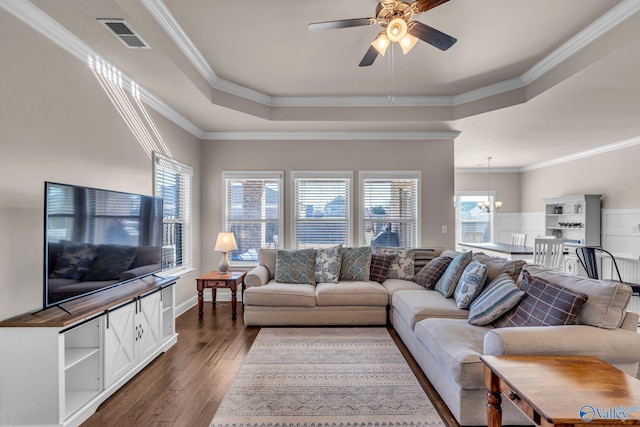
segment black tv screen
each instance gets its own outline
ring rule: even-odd
[[[162,198],[65,184],[45,182],[44,308],[56,305],[158,272],[162,269],[163,211]]]

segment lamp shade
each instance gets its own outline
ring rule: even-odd
[[[221,252],[227,252],[237,250],[237,244],[233,233],[229,232],[220,232],[217,238],[214,250]]]

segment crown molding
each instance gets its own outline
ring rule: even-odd
[[[455,174],[479,173],[518,173],[522,172],[521,168],[491,168],[490,172],[488,171],[486,167],[479,167],[475,168],[455,168]]]
[[[459,94],[447,96],[423,96],[395,97],[391,101],[389,97],[371,96],[317,97],[284,97],[272,96],[219,78],[161,0],[142,0],[143,3],[180,49],[212,87],[233,95],[268,106],[283,107],[335,107],[352,106],[361,107],[406,106],[426,107],[439,106],[456,106],[490,97],[524,87],[536,80],[599,37],[622,22],[630,16],[640,10],[640,0],[624,0],[603,15],[521,75],[507,80]]]
[[[461,132],[455,131],[444,131],[442,132],[209,132],[205,133],[202,139],[207,140],[287,140],[354,140],[452,140],[458,137]]]
[[[533,164],[521,168],[519,169],[523,172],[544,168],[561,164],[584,158],[593,156],[621,149],[640,144],[640,137],[635,137],[614,143],[597,147],[547,161]]]

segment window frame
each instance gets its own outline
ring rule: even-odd
[[[283,248],[285,236],[284,213],[284,171],[221,171],[222,216],[221,228],[222,233],[230,231],[228,226],[229,222],[239,222],[236,220],[230,220],[227,218],[229,198],[227,192],[227,180],[278,180],[279,185],[278,210],[278,240],[274,248]],[[251,267],[257,265],[259,261],[251,260],[244,261],[228,259],[231,267]],[[268,222],[264,218],[259,221]]]
[[[290,226],[291,238],[289,242],[291,248],[298,249],[297,238],[296,190],[296,179],[327,179],[346,180],[348,184],[348,189],[347,199],[345,203],[348,211],[346,217],[347,228],[346,231],[346,240],[342,245],[348,247],[353,245],[353,178],[354,174],[353,171],[329,171],[323,170],[319,171],[295,170],[291,173],[289,185],[291,197],[291,210],[290,208],[291,217]]]
[[[162,170],[169,170],[180,175],[186,182],[186,191],[181,194],[179,198],[180,210],[184,214],[179,218],[167,218],[163,211],[163,226],[169,223],[173,224],[178,223],[182,223],[181,249],[182,247],[182,260],[181,264],[163,270],[163,272],[171,272],[171,274],[177,274],[177,272],[186,273],[194,270],[193,241],[193,167],[157,152],[153,152],[152,156],[153,164],[153,193],[155,197],[162,197],[164,203],[164,197],[160,195],[158,190],[159,176]],[[161,162],[166,164],[160,167]]]
[[[359,171],[359,236],[358,240],[361,247],[366,245],[365,230],[366,215],[365,196],[365,185],[368,180],[373,180],[380,179],[384,180],[389,179],[397,179],[402,180],[411,179],[416,180],[416,188],[415,203],[416,209],[414,221],[394,221],[408,223],[415,222],[415,233],[414,237],[415,241],[415,245],[405,245],[404,247],[412,246],[417,248],[421,246],[421,238],[422,234],[421,227],[422,205],[421,198],[422,193],[421,184],[421,170],[409,170],[405,171]]]

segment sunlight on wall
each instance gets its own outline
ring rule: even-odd
[[[170,152],[164,141],[162,136],[154,121],[140,100],[139,86],[133,81],[130,85],[130,95],[125,89],[121,71],[112,65],[98,57],[90,56],[88,60],[88,64],[98,81],[118,112],[133,134],[140,145],[147,154],[151,158],[154,151],[164,154],[168,157],[172,157]]]

